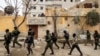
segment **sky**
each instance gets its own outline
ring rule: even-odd
[[[0,10],[4,10],[4,9],[7,5],[5,2],[5,0],[0,0]],[[22,5],[19,9],[19,15],[22,15]],[[14,5],[14,1],[15,0],[10,0],[13,2],[12,5]],[[22,0],[19,0],[17,1],[21,3],[20,4],[22,3],[20,2]],[[21,5],[19,5],[19,6],[20,6]],[[3,8],[2,9],[2,7],[3,7]]]

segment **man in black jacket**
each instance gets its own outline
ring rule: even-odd
[[[52,36],[51,36],[53,41],[53,45],[54,43],[55,45],[59,50],[59,46],[57,44],[57,38],[55,34],[53,33],[52,32]]]
[[[64,29],[64,34],[65,42],[63,42],[63,46],[62,49],[64,49],[66,42],[71,49],[71,46],[69,42],[69,35],[67,31],[65,30]]]
[[[30,54],[30,53],[33,54],[33,52],[31,46],[33,42],[32,38],[33,40],[33,38],[31,34],[30,33],[26,39],[24,44],[27,43],[27,48],[28,52],[27,56],[31,55]]]
[[[34,47],[35,47],[34,38],[34,30],[33,32],[32,28],[29,28],[28,33],[29,36],[30,34],[32,38],[31,42],[32,40],[33,46]]]
[[[17,27],[14,27],[14,29],[12,33],[14,38],[13,43],[13,47],[15,47],[15,44],[19,45],[21,48],[22,46],[18,41],[18,39],[20,32]]]
[[[93,35],[95,43],[95,47],[94,50],[97,50],[97,46],[99,46],[100,48],[99,41],[99,34],[97,30],[95,30],[95,33]]]
[[[10,52],[9,45],[12,39],[12,36],[10,32],[9,33],[9,29],[7,29],[5,30],[6,34],[4,36],[4,42],[5,40],[4,44],[8,54],[9,56]]]
[[[50,48],[51,52],[52,50],[51,55],[55,54],[54,53],[52,46],[53,43],[52,40],[51,36],[48,29],[46,32],[45,40],[47,44],[46,43],[45,51],[41,54],[44,56],[48,48]]]

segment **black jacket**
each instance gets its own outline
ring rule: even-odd
[[[12,38],[12,37],[11,33],[6,33],[4,36],[5,43],[3,44],[9,44],[11,42]]]

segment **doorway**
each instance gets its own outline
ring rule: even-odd
[[[33,30],[35,34],[35,39],[39,38],[38,37],[38,25],[29,25],[29,28],[30,26]]]

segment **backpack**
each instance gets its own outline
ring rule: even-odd
[[[13,36],[19,35],[20,33],[20,31],[18,30],[14,30],[12,33]]]

